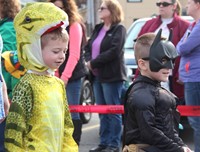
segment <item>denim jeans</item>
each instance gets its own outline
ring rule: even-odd
[[[6,121],[4,120],[0,125],[0,152],[4,152],[5,151],[4,146],[4,134]]]
[[[184,87],[185,95],[186,105],[195,105],[200,106],[200,82],[186,82],[188,83],[184,83]],[[188,117],[189,122],[194,131],[194,140],[195,152],[200,152],[200,117]]]
[[[122,118],[121,114],[99,114],[100,122],[100,145],[112,147],[120,147],[121,138],[122,128]],[[97,105],[120,105],[121,103],[121,96],[123,83],[122,81],[109,83],[103,83],[99,82],[98,78],[95,78],[93,83],[93,87],[94,91],[95,99]]]
[[[70,105],[79,105],[80,101],[81,89],[81,77],[80,79],[68,82],[66,89],[67,98],[69,106]],[[79,113],[71,113],[72,119],[77,120],[81,119],[80,118],[80,117]]]

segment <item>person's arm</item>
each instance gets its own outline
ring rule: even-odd
[[[110,40],[111,40],[110,42],[106,42],[106,44],[110,46],[110,48],[104,52],[100,53],[96,58],[90,61],[90,65],[92,69],[96,68],[100,68],[100,67],[105,65],[107,63],[115,59],[119,56],[121,55],[125,40],[126,34],[126,30],[124,26],[120,25],[118,25],[117,29],[112,34]],[[109,38],[109,35],[108,36]]]
[[[81,48],[82,38],[83,34],[81,25],[78,23],[72,23],[74,24],[70,25],[69,32],[69,52],[69,56],[64,70],[61,76],[61,79],[65,82],[65,86],[67,84],[68,80],[72,75],[74,69],[80,58],[80,54]]]
[[[194,27],[192,31],[190,32],[187,30],[184,36],[180,41],[177,46],[177,50],[179,55],[184,56],[185,56],[193,52],[196,47],[200,47],[200,43],[199,39],[200,35],[199,29],[200,31],[200,22],[198,22]]]
[[[2,90],[2,98],[4,106],[4,109],[5,115],[6,117],[9,111],[10,105],[8,97],[6,84],[2,75],[0,76],[1,78],[2,88],[1,92]],[[0,123],[4,121],[5,117],[1,119],[0,118]]]
[[[78,152],[78,146],[74,140],[72,135],[74,130],[74,128],[71,117],[68,104],[66,102],[66,97],[65,95],[65,100],[62,102],[64,102],[65,110],[64,128],[64,133],[63,146],[62,151],[65,152]]]
[[[32,91],[30,86],[28,85],[24,85],[20,83],[18,83],[15,88],[13,95],[12,103],[6,120],[5,137],[5,148],[9,151],[23,152],[26,151],[24,144],[26,136],[26,135],[30,130],[31,129],[27,122],[31,116],[32,108],[33,107],[32,100],[33,99],[32,95]],[[19,94],[20,92],[20,96]]]

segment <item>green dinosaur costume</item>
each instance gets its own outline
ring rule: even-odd
[[[20,80],[18,84],[14,87],[13,96],[11,107],[6,121],[5,144],[6,150],[12,152],[78,152],[78,147],[72,137],[73,130],[73,126],[68,106],[66,103],[66,96],[64,83],[59,79],[54,76],[40,75],[36,73],[47,71],[50,73],[56,69],[50,69],[44,64],[41,51],[41,35],[53,28],[60,26],[64,28],[68,25],[68,17],[65,12],[55,6],[51,3],[45,3],[37,2],[33,3],[27,4],[16,17],[14,21],[14,24],[16,31],[18,54],[19,61],[28,71]]]

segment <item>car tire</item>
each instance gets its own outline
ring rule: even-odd
[[[93,92],[92,85],[88,79],[86,77],[83,81],[81,89],[81,92],[80,105],[84,106],[89,105],[94,105],[95,101],[94,100],[94,96]],[[92,115],[92,113],[80,113],[80,117],[82,121],[83,124],[87,124],[91,119]]]

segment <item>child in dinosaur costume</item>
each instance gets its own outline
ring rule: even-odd
[[[5,145],[6,151],[15,152],[35,151],[36,152],[78,152],[78,147],[72,136],[73,130],[73,126],[68,106],[66,103],[66,93],[63,81],[54,76],[54,71],[61,65],[64,60],[68,44],[68,35],[65,29],[68,24],[68,17],[65,12],[50,3],[34,2],[36,3],[30,3],[25,6],[16,17],[14,21],[14,26],[16,30],[18,58],[23,67],[28,70],[14,88],[12,102],[6,122],[5,141]]]

